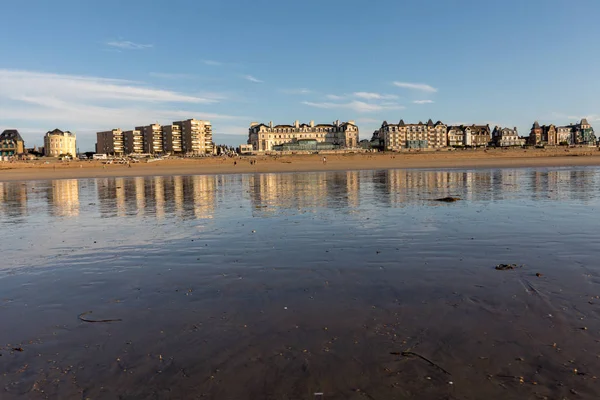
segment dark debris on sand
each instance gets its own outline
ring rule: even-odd
[[[523,265],[511,264],[499,264],[495,266],[496,271],[497,270],[511,270],[515,269],[523,267],[521,266]]]
[[[434,200],[434,201],[451,203],[451,202],[455,202],[461,200],[460,198],[456,197],[446,196],[448,197],[439,198]]]

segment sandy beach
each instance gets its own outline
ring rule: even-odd
[[[483,168],[571,166],[600,166],[600,154],[595,148],[553,149],[509,149],[467,150],[414,153],[387,153],[327,155],[325,164],[321,155],[255,156],[233,158],[177,159],[168,159],[151,163],[136,163],[131,166],[115,164],[105,165],[100,161],[71,161],[67,162],[42,160],[10,163],[0,163],[0,181],[13,181],[109,177],[190,175],[209,174],[258,173],[390,169],[427,168]],[[254,165],[249,162],[256,159]]]

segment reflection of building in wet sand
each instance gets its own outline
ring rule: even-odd
[[[109,217],[116,216],[135,215],[139,216],[150,215],[160,219],[172,216],[184,218],[212,218],[216,203],[216,191],[217,187],[216,176],[177,176],[173,177],[131,178],[97,179],[101,215]]]
[[[25,216],[27,213],[27,204],[28,200],[27,191],[27,186],[20,183],[12,182],[5,182],[7,183],[0,182],[0,215],[5,215],[11,217],[16,217]]]
[[[76,179],[66,179],[64,180],[56,180],[52,181],[51,186],[48,191],[48,204],[50,208],[50,214],[56,216],[75,216],[79,215],[79,181]]]
[[[490,197],[491,176],[489,171],[426,171],[404,170],[390,170],[385,172],[384,180],[378,179],[375,187],[380,193],[387,203],[391,205],[404,205],[408,203],[420,202],[448,196],[452,196],[467,200],[482,200]]]
[[[277,209],[291,209],[303,211],[314,211],[319,208],[329,208],[333,209],[355,207],[359,205],[359,172],[354,171],[329,173],[320,172],[301,174],[263,174],[250,176],[247,182],[253,206],[254,212],[263,215],[273,215],[277,213]]]

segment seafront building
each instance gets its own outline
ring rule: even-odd
[[[162,128],[160,124],[150,124],[152,125],[142,126],[137,127],[134,129],[140,131],[141,135],[143,139],[143,145],[144,153],[151,154],[161,154],[164,152],[163,143],[163,133]]]
[[[171,154],[183,154],[194,155],[213,154],[212,129],[210,122],[192,119],[174,122],[170,125],[153,124],[145,126],[139,126],[134,129],[123,132],[120,128],[97,133],[96,153],[120,156],[126,154],[150,154],[154,155]]]
[[[497,147],[502,147],[523,146],[525,143],[525,139],[519,137],[517,127],[511,128],[507,127],[503,128],[496,126],[492,133],[492,144]]]
[[[162,128],[164,143],[164,148],[165,152],[172,154],[180,154],[183,152],[182,147],[182,139],[181,130],[179,125],[163,125]]]
[[[122,129],[117,128],[109,131],[98,132],[97,135],[96,149],[96,153],[106,154],[113,155],[124,155],[124,138]]]
[[[385,120],[380,129],[374,133],[374,138],[379,140],[385,151],[399,151],[403,149],[433,149],[447,147],[447,126],[440,121],[434,122],[430,119],[425,123],[407,124],[401,119],[398,124],[390,124]]]
[[[3,131],[0,135],[0,156],[9,157],[15,156],[24,153],[24,142],[19,132],[15,129],[8,129]]]
[[[192,155],[205,155],[213,153],[212,126],[210,122],[208,121],[192,119],[187,119],[189,120],[173,122],[173,125],[178,126],[181,133],[182,149],[184,153]]]
[[[128,154],[141,154],[144,152],[143,143],[143,138],[142,134],[139,130],[136,129],[123,132],[125,153]]]
[[[308,124],[299,122],[297,119],[293,125],[273,125],[272,121],[267,124],[252,122],[249,129],[248,145],[252,145],[253,150],[258,152],[269,151],[302,150],[324,150],[357,148],[358,144],[359,129],[355,122],[351,120],[347,122],[336,121],[331,124],[315,124],[313,120]]]
[[[68,131],[62,131],[59,129],[55,129],[47,132],[44,137],[44,155],[48,157],[57,157],[65,155],[70,155],[71,157],[75,157],[77,153],[76,140],[76,135]]]
[[[531,129],[527,142],[530,145],[595,145],[596,143],[596,137],[593,128],[584,117],[580,122],[569,125],[556,127],[554,124],[540,126],[536,120]]]
[[[484,147],[488,145],[491,139],[491,133],[489,125],[474,125],[448,126],[447,132],[448,140],[448,146],[453,147]]]

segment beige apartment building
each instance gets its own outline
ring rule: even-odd
[[[143,138],[143,143],[144,153],[153,154],[161,154],[164,152],[163,145],[163,133],[162,128],[160,124],[154,124],[146,126],[136,127],[135,126],[135,130],[139,130]]]
[[[142,154],[144,151],[144,143],[142,134],[139,130],[135,129],[133,130],[126,131],[123,133],[124,139],[125,154]]]
[[[75,158],[77,153],[76,144],[76,135],[68,131],[62,131],[58,129],[54,129],[53,131],[48,131],[44,137],[44,156],[57,157],[68,154]]]
[[[274,147],[289,144],[300,141],[316,141],[317,143],[326,143],[341,148],[356,148],[358,145],[359,130],[354,121],[350,121],[342,123],[338,120],[331,124],[315,124],[313,120],[308,124],[299,122],[297,119],[293,125],[275,125],[271,122],[267,125],[262,123],[254,122],[250,124],[249,133],[248,144],[252,145],[254,151],[273,151]]]
[[[179,127],[181,133],[182,147],[182,151],[187,154],[194,155],[212,154],[213,150],[212,131],[212,124],[208,121],[192,119],[187,119],[189,120],[173,122],[173,124]]]
[[[383,146],[386,151],[399,151],[403,149],[433,149],[446,147],[448,142],[447,137],[447,126],[440,121],[434,123],[430,118],[427,123],[407,124],[401,119],[398,124],[389,124],[385,120],[376,135],[379,140],[383,142]]]
[[[171,154],[179,154],[183,152],[182,141],[181,127],[178,125],[166,125],[162,127],[164,142],[164,151]]]
[[[120,155],[124,154],[124,138],[122,130],[117,128],[109,131],[97,132],[96,153],[103,154],[116,155]]]

